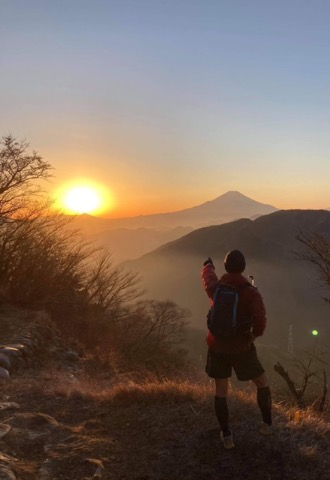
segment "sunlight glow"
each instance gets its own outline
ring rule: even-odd
[[[68,193],[64,200],[65,205],[71,210],[78,213],[88,213],[92,212],[96,210],[100,207],[101,201],[100,197],[97,191],[89,187],[80,186],[72,189]]]
[[[113,208],[113,199],[111,193],[108,188],[90,181],[84,180],[75,180],[63,186],[56,192],[56,206],[68,214],[80,214],[87,213],[95,215],[100,215],[107,212]]]

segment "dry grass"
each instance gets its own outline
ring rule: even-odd
[[[308,409],[297,418],[297,410],[283,403],[274,402],[275,436],[269,439],[262,438],[257,431],[260,415],[255,399],[255,392],[249,385],[244,391],[233,388],[230,393],[229,402],[231,421],[237,447],[233,452],[226,452],[220,444],[218,427],[213,410],[213,386],[205,379],[177,380],[169,379],[159,382],[151,376],[145,382],[122,378],[102,383],[85,376],[78,377],[67,372],[54,371],[31,378],[25,377],[13,381],[2,394],[21,405],[21,412],[43,413],[52,417],[57,421],[62,431],[71,431],[72,439],[66,447],[65,456],[54,457],[56,475],[67,480],[76,479],[73,468],[83,468],[82,451],[90,458],[101,459],[105,464],[104,478],[134,480],[164,480],[168,478],[175,480],[223,479],[232,480],[248,479],[259,480],[269,479],[274,480],[297,478],[301,480],[327,480],[330,425],[325,418]],[[31,449],[31,465],[39,460]],[[54,452],[65,447],[54,446]],[[28,450],[24,450],[26,462],[28,458]]]
[[[45,393],[49,393],[75,399],[89,400],[95,403],[122,406],[141,406],[154,405],[158,406],[176,404],[185,404],[196,405],[200,408],[209,407],[212,412],[214,392],[212,383],[204,379],[198,380],[178,380],[166,379],[161,382],[157,381],[152,374],[146,381],[135,381],[128,379],[121,379],[115,382],[104,382],[103,384],[89,377],[78,378],[72,375],[66,375],[57,372],[45,388]],[[325,412],[322,416],[311,407],[301,410],[285,402],[276,402],[276,396],[273,400],[273,409],[275,420],[278,426],[278,430],[290,429],[290,434],[308,436],[308,434],[326,435],[330,433],[330,423]],[[256,404],[256,395],[253,387],[249,386],[244,390],[231,388],[229,399],[231,415],[235,420],[244,422],[248,418],[254,419],[260,414]]]
[[[189,381],[179,382],[171,380],[167,380],[163,382],[151,382],[139,384],[132,382],[125,384],[122,383],[115,386],[109,393],[107,399],[115,403],[122,404],[177,404],[189,402],[194,402],[204,403],[208,398],[211,390],[207,387],[191,383]]]
[[[187,380],[179,380],[165,379],[161,382],[156,379],[155,375],[149,374],[147,379],[142,381],[131,380],[130,378],[120,377],[115,380],[107,380],[103,381],[83,375],[79,377],[69,373],[54,370],[53,372],[49,372],[37,381],[35,387],[42,390],[47,394],[79,398],[105,402],[121,405],[139,405],[162,404],[176,404],[188,402],[197,402],[204,403],[209,400],[212,390],[209,382],[199,383]]]

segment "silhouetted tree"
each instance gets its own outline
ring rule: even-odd
[[[296,360],[301,381],[300,387],[297,387],[290,375],[279,362],[274,366],[274,370],[284,379],[288,386],[299,407],[306,406],[305,394],[307,389],[313,386],[313,379],[316,379],[319,383],[322,382],[322,394],[312,403],[321,413],[325,408],[327,393],[327,375],[324,366],[330,366],[328,362],[323,358],[328,352],[316,353],[316,343],[312,352],[307,352],[304,357],[298,358]],[[321,284],[328,289],[330,289],[330,241],[325,235],[318,233],[306,233],[302,232],[297,237],[298,241],[302,243],[305,247],[305,251],[298,254],[298,257],[310,263],[315,267]],[[330,297],[324,297],[325,302],[330,303]],[[320,369],[320,364],[323,365],[323,369]]]
[[[67,226],[70,221],[66,216],[58,214],[52,209],[52,203],[44,194],[40,182],[49,178],[52,167],[36,152],[28,153],[28,143],[24,141],[20,142],[10,135],[2,138],[0,152],[0,294],[3,299],[24,307],[37,308],[44,308],[56,315],[86,314],[92,306],[94,311],[102,312],[115,317],[123,306],[124,302],[138,297],[141,291],[137,287],[138,279],[136,275],[114,267],[108,254],[86,242],[78,232]]]
[[[309,262],[315,267],[322,285],[329,289],[330,289],[330,241],[325,235],[317,233],[300,233],[297,238],[306,248],[304,253],[299,254],[299,257]],[[324,300],[330,304],[330,297],[324,298]]]
[[[116,332],[120,341],[121,349],[127,358],[140,358],[149,359],[152,363],[159,362],[161,363],[169,360],[175,364],[176,360],[182,361],[185,353],[183,347],[185,336],[185,328],[188,323],[188,319],[190,312],[180,307],[174,301],[168,301],[145,300],[136,303],[124,319],[117,325]]]
[[[36,151],[28,152],[29,144],[25,141],[18,141],[11,135],[2,137],[0,144],[0,217],[12,218],[26,208],[29,208],[32,200],[42,192],[41,184],[37,181],[48,179],[51,175],[50,173],[52,169],[51,165],[43,159]]]
[[[183,339],[183,331],[188,313],[173,302],[159,302],[151,300],[138,301],[143,292],[139,286],[139,279],[137,275],[114,265],[110,254],[101,248],[96,248],[68,225],[68,217],[54,212],[51,203],[44,194],[40,182],[50,177],[51,166],[35,152],[28,153],[28,143],[16,141],[12,136],[2,138],[0,155],[0,299],[26,308],[43,309],[49,312],[62,330],[95,349],[102,344],[105,352],[114,338],[123,353],[155,362],[166,357],[171,359],[174,347],[177,354]]]

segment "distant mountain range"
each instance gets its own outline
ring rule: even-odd
[[[310,333],[313,328],[320,330],[320,341],[330,335],[329,308],[321,298],[323,293],[318,284],[316,272],[311,265],[301,260],[297,254],[303,247],[296,237],[301,232],[317,232],[325,234],[330,238],[330,212],[323,210],[288,210],[265,215],[255,220],[243,219],[217,226],[211,226],[195,230],[181,238],[161,247],[137,260],[125,263],[127,267],[140,273],[144,279],[144,285],[152,298],[171,299],[191,310],[194,325],[205,329],[205,317],[208,307],[208,300],[201,287],[200,274],[202,263],[209,256],[213,257],[219,276],[223,273],[223,259],[228,250],[241,249],[246,256],[247,262],[246,275],[253,274],[264,297],[268,312],[269,324],[265,339],[282,347],[286,346],[289,325],[293,324],[295,341],[305,344],[313,341]]]
[[[255,218],[276,211],[276,207],[255,201],[238,192],[228,192],[215,199],[194,207],[174,212],[113,219],[100,218],[85,214],[79,216],[74,219],[73,226],[79,229],[91,239],[113,251],[114,258],[119,261],[138,257],[169,241],[177,239],[196,228],[212,225],[217,225],[241,218]]]
[[[204,226],[217,225],[237,219],[255,217],[274,212],[279,209],[273,206],[261,203],[247,197],[239,192],[230,191],[212,200],[204,203],[200,205],[174,212],[145,215],[131,217],[108,219],[92,217],[91,215],[84,214],[77,217],[75,221],[76,226],[83,230],[92,233],[118,228],[127,228],[131,229],[142,228],[152,228],[157,229],[183,227],[198,228]]]

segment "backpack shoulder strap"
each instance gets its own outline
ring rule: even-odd
[[[243,284],[239,285],[236,286],[224,283],[219,281],[216,287],[217,290],[220,287],[226,287],[233,290],[239,290],[246,287],[252,287],[253,289],[257,289],[249,282],[244,282]]]
[[[226,291],[227,289],[227,292],[236,292],[238,293],[237,289],[233,286],[219,281],[214,292],[213,297],[213,301],[215,302],[217,298],[220,294],[220,290],[223,289],[222,292]]]
[[[231,289],[235,289],[236,287],[232,285],[222,282],[219,281],[217,285],[217,288],[222,287],[226,287]]]

